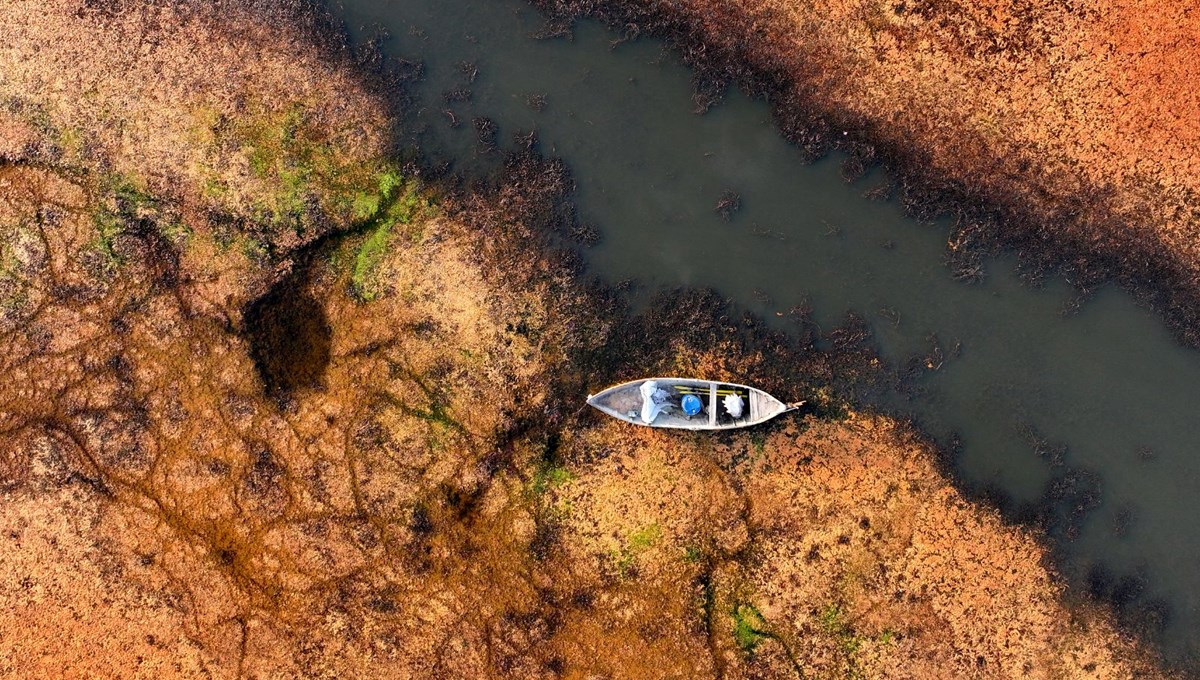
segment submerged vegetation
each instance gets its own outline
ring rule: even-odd
[[[365,66],[350,64],[320,16],[250,1],[213,9],[114,5],[108,9],[15,2],[0,5],[17,50],[0,53],[7,107],[0,123],[0,331],[6,378],[0,386],[0,517],[13,559],[0,564],[0,626],[10,650],[0,667],[17,675],[122,673],[140,663],[180,675],[784,677],[976,674],[1157,672],[1101,611],[1067,610],[1032,538],[960,498],[925,445],[900,425],[844,406],[855,392],[887,378],[854,320],[827,334],[786,338],[732,312],[711,293],[682,291],[634,316],[608,291],[583,286],[568,254],[554,250],[551,234],[572,232],[569,172],[527,150],[508,156],[497,186],[467,191],[424,187],[421,172],[389,156],[382,141],[390,119]],[[631,371],[698,373],[751,380],[775,392],[820,401],[821,410],[753,433],[690,439],[625,426],[578,408],[588,385],[631,377]],[[107,70],[91,95],[52,90],[30,105],[41,73],[87,66]],[[143,30],[158,43],[144,70],[108,60]],[[54,39],[64,28],[96,38],[79,56]]]

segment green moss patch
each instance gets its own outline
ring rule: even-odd
[[[156,225],[165,225],[170,234],[178,238],[182,229],[177,219],[167,217],[160,209],[162,203],[148,191],[142,182],[135,177],[116,173],[101,176],[92,196],[92,221],[96,235],[90,247],[101,255],[104,266],[109,269],[118,267],[123,261],[116,249],[116,242],[119,236],[124,233],[138,220],[148,220]]]
[[[350,267],[351,288],[357,298],[366,303],[376,298],[384,291],[377,277],[378,269],[395,236],[402,230],[396,228],[401,225],[410,227],[402,231],[411,240],[420,240],[422,232],[415,228],[423,218],[429,217],[432,206],[421,194],[417,183],[405,179],[396,168],[385,166],[375,175],[371,190],[357,191],[351,201],[356,228],[365,232],[365,236],[354,251]]]
[[[206,198],[276,228],[290,228],[301,234],[311,229],[314,209],[343,226],[372,219],[388,205],[382,196],[399,194],[406,180],[384,160],[359,157],[349,149],[353,130],[327,130],[304,102],[296,102],[282,110],[270,110],[260,104],[251,104],[246,115],[228,117],[209,110],[198,110],[194,139],[209,149],[200,192]],[[231,150],[243,157],[257,186],[233,188],[225,171],[230,161],[226,156]],[[232,195],[243,194],[244,205],[231,205]]]
[[[624,545],[621,549],[614,552],[612,556],[618,574],[622,577],[630,575],[638,556],[659,543],[662,538],[663,533],[659,523],[651,523],[629,534]]]
[[[753,652],[761,642],[774,637],[760,611],[751,603],[742,603],[734,606],[731,613],[733,624],[733,632],[734,640],[738,647],[748,654]]]

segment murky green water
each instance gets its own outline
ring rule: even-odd
[[[808,166],[773,128],[767,106],[734,93],[704,116],[692,113],[690,74],[658,41],[613,44],[616,36],[595,23],[580,23],[571,39],[535,40],[543,18],[519,0],[342,0],[340,10],[352,29],[386,27],[388,55],[424,62],[426,77],[420,89],[415,141],[429,154],[452,159],[458,169],[484,168],[491,160],[478,154],[473,116],[496,120],[502,146],[516,133],[536,129],[542,153],[564,157],[576,175],[581,218],[597,226],[604,240],[586,253],[592,269],[612,281],[634,276],[648,286],[690,284],[713,287],[769,319],[807,299],[820,326],[831,329],[852,309],[870,321],[882,354],[894,363],[927,350],[933,332],[948,354],[943,366],[921,379],[922,395],[912,400],[896,394],[888,405],[902,407],[943,442],[955,432],[961,441],[959,474],[971,486],[995,485],[1020,503],[1038,501],[1050,482],[1069,467],[1093,472],[1100,485],[1100,505],[1084,516],[1075,539],[1059,538],[1067,574],[1083,590],[1102,566],[1134,613],[1154,601],[1166,602],[1171,613],[1162,639],[1173,657],[1200,649],[1192,640],[1200,628],[1200,524],[1193,519],[1200,484],[1200,437],[1193,423],[1200,400],[1200,353],[1176,345],[1161,322],[1117,289],[1102,290],[1075,314],[1062,314],[1075,295],[1066,281],[1052,280],[1036,291],[1018,281],[1012,260],[990,260],[982,284],[956,282],[945,264],[947,224],[924,225],[905,218],[897,205],[863,198],[871,178],[849,186],[840,179],[836,158]],[[741,194],[741,209],[726,223],[713,209],[726,190]]]

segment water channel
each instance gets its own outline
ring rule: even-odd
[[[709,286],[768,319],[806,300],[821,328],[833,328],[852,310],[869,320],[880,355],[895,363],[927,350],[933,332],[948,351],[944,365],[921,378],[919,397],[896,395],[885,405],[902,409],[938,440],[960,442],[957,472],[969,486],[999,488],[1017,503],[1035,503],[1063,469],[1087,470],[1099,485],[1099,504],[1082,518],[1076,538],[1060,541],[1064,572],[1077,590],[1115,591],[1132,614],[1163,602],[1170,616],[1158,638],[1171,658],[1200,652],[1200,525],[1193,519],[1200,487],[1200,436],[1191,418],[1200,402],[1200,353],[1177,345],[1161,321],[1115,287],[1103,289],[1071,314],[1075,291],[1059,278],[1034,288],[1022,282],[1011,259],[989,259],[983,281],[969,284],[955,280],[944,261],[949,224],[925,224],[906,218],[897,204],[863,197],[877,176],[849,185],[841,179],[837,157],[810,164],[776,132],[767,105],[734,92],[703,116],[693,112],[691,74],[662,43],[648,39],[616,44],[617,36],[594,22],[577,23],[570,38],[536,39],[544,17],[521,0],[340,0],[336,9],[359,38],[385,28],[387,55],[424,63],[412,141],[431,157],[449,160],[466,173],[494,162],[479,155],[472,118],[483,115],[498,123],[501,144],[520,131],[537,130],[541,153],[566,159],[575,175],[580,219],[597,226],[603,241],[584,252],[592,271],[612,281],[633,277],[646,286]],[[727,222],[713,209],[726,191],[739,193],[742,206]]]

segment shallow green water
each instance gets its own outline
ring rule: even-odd
[[[340,12],[359,36],[386,27],[388,55],[425,63],[413,141],[467,173],[495,162],[475,148],[474,115],[496,120],[502,147],[515,133],[536,129],[543,154],[562,156],[575,173],[580,218],[597,226],[604,240],[585,254],[593,271],[613,281],[633,277],[648,287],[687,284],[713,287],[770,320],[806,299],[820,327],[833,328],[852,310],[869,319],[882,355],[895,363],[927,350],[933,332],[947,351],[946,363],[920,380],[921,397],[889,396],[886,406],[902,408],[944,443],[955,432],[962,444],[957,471],[969,486],[995,485],[1019,502],[1036,502],[1064,465],[1093,472],[1101,487],[1100,505],[1083,518],[1077,538],[1058,538],[1067,574],[1080,590],[1098,565],[1125,583],[1130,612],[1156,600],[1167,603],[1171,612],[1162,640],[1173,657],[1200,649],[1192,640],[1200,627],[1200,524],[1192,520],[1200,484],[1200,438],[1192,422],[1200,400],[1200,353],[1177,346],[1161,322],[1117,289],[1103,289],[1074,314],[1063,314],[1075,295],[1067,282],[1052,279],[1036,291],[1020,282],[1009,259],[990,260],[982,284],[957,283],[944,263],[948,226],[906,220],[896,204],[865,199],[873,178],[848,186],[839,176],[836,158],[806,166],[773,127],[767,106],[734,93],[704,116],[692,113],[690,74],[659,42],[647,40],[613,45],[616,36],[593,22],[576,25],[572,39],[535,40],[542,18],[520,0],[342,0]],[[713,208],[726,190],[741,194],[741,209],[726,223]],[[469,101],[447,101],[443,93],[468,87]],[[1065,454],[1045,453],[1065,445]]]

